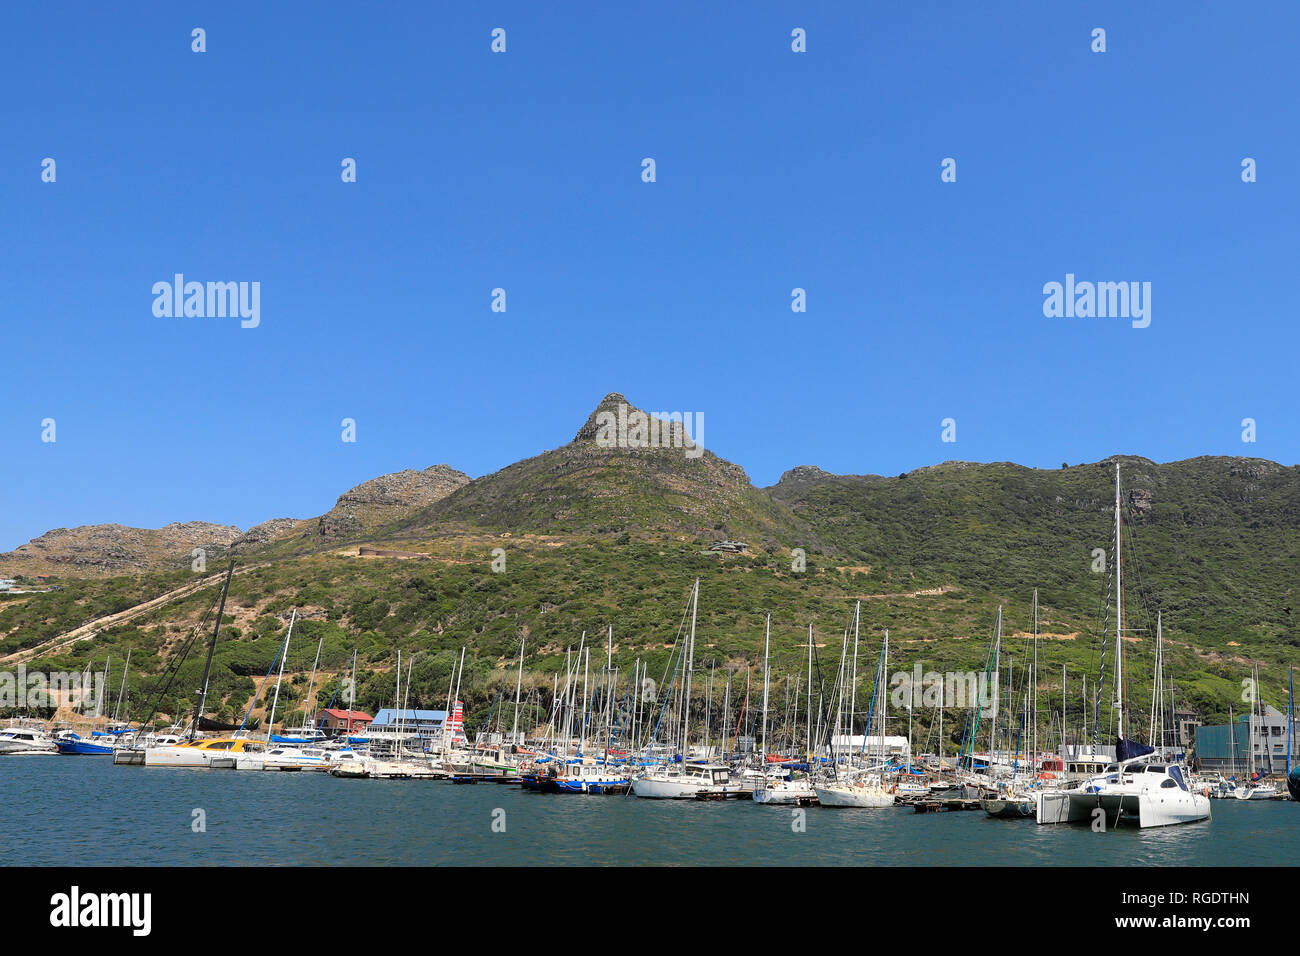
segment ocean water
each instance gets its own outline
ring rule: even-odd
[[[118,866],[123,865],[608,865],[612,866],[769,865],[947,866],[986,865],[1222,866],[1293,865],[1300,856],[1300,805],[1290,801],[1255,802],[1213,801],[1213,821],[1154,830],[1123,828],[1102,834],[1075,826],[1039,827],[1031,821],[994,820],[981,812],[915,813],[912,809],[864,810],[764,807],[748,802],[645,801],[629,796],[543,795],[500,784],[453,785],[448,782],[348,780],[315,773],[267,773],[114,766],[109,757],[0,757],[0,865]]]

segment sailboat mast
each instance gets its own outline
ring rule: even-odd
[[[1033,612],[1034,620],[1034,637],[1033,660],[1031,673],[1032,701],[1032,744],[1035,763],[1038,759],[1039,755],[1038,726],[1039,722],[1038,699],[1038,657],[1039,623],[1038,589],[1035,587]]]
[[[120,686],[118,698],[113,711],[113,719],[115,723],[118,719],[123,700],[131,654],[131,648],[128,652]]]
[[[308,725],[310,717],[314,715],[315,707],[315,699],[313,695],[314,683],[314,679],[323,645],[323,637],[318,640],[318,649],[315,657],[309,682],[307,696],[304,702],[304,716],[303,725],[305,729]],[[306,710],[309,706],[310,711]]]
[[[855,604],[854,621],[854,648],[853,652],[852,681],[850,696],[850,704],[846,734],[846,750],[851,753],[850,741],[853,733],[856,710],[856,696],[857,674],[859,642],[860,602],[858,600]]]
[[[699,588],[699,579],[697,578],[694,585],[692,596],[692,603],[691,626],[687,647],[687,656],[682,705],[682,757],[685,762],[689,741],[690,700],[692,677]]]
[[[519,668],[518,669],[515,707],[514,724],[512,735],[512,739],[515,743],[519,743],[518,736],[518,732],[520,705],[520,698],[522,678],[522,670],[526,637],[521,635],[520,654]]]
[[[351,737],[351,725],[355,708],[356,657],[357,653],[355,647],[354,652],[349,680],[349,696],[348,715],[346,727],[345,736]]]
[[[1120,491],[1120,464],[1116,462],[1115,497],[1115,569],[1116,591],[1116,654],[1115,675],[1117,730],[1119,738],[1123,739],[1125,735],[1124,718],[1124,701],[1122,665],[1122,616],[1123,612],[1122,591],[1122,560],[1121,556],[1122,536],[1121,500]]]
[[[284,645],[281,651],[281,658],[275,693],[273,699],[273,704],[268,720],[266,740],[269,742],[273,729],[274,719],[277,706],[287,651],[291,637],[293,627],[296,620],[296,607],[291,614],[291,620]]]
[[[234,561],[230,560],[220,599],[218,613],[204,668],[201,686],[195,708],[189,739],[193,741],[198,731],[198,726],[206,701],[211,666],[224,611],[229,586],[233,571]]]
[[[810,621],[808,637],[808,669],[806,730],[808,756],[811,761],[813,744],[812,709],[812,667],[813,645],[813,626]]]
[[[766,617],[763,680],[762,731],[762,742],[761,747],[763,758],[766,761],[767,749],[767,739],[769,692],[769,664],[770,642],[770,627],[771,617],[770,612]]]

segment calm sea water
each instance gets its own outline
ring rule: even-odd
[[[1145,832],[1128,828],[1098,835],[1083,827],[1039,827],[1031,821],[996,821],[977,811],[919,815],[910,809],[875,811],[807,809],[805,832],[794,832],[791,808],[762,807],[749,802],[644,801],[633,798],[542,795],[495,783],[460,786],[444,782],[343,780],[321,775],[114,767],[109,757],[0,757],[0,865],[626,865],[1133,865],[1188,866],[1293,865],[1300,857],[1300,806],[1290,801],[1250,803],[1213,801],[1213,821]],[[206,813],[206,833],[191,829],[196,808]],[[493,820],[504,820],[506,832],[493,832]]]

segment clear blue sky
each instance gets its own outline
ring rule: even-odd
[[[5,320],[0,352],[1,550],[54,527],[105,522],[154,527],[179,519],[239,524],[324,513],[344,489],[382,473],[446,462],[475,476],[568,441],[603,394],[619,390],[644,409],[704,412],[706,445],[767,485],[794,464],[887,475],[952,458],[1056,467],[1128,452],[1163,461],[1213,453],[1300,460],[1296,407],[1297,193],[1300,6],[1181,3],[563,3],[5,4],[0,10],[6,102],[0,148],[0,302]],[[1087,280],[1152,282],[1152,323],[1043,317],[1043,284],[1070,273]],[[261,282],[261,327],[229,319],[155,318],[151,286],[181,271],[190,279]],[[807,29],[808,53],[790,52],[791,28]],[[358,183],[340,182],[342,158],[358,160]],[[958,182],[940,183],[942,158],[957,159]],[[790,312],[793,287],[807,289],[808,313]],[[1258,183],[1240,181],[1242,158],[1258,160]],[[1258,420],[1258,443],[1240,441],[1242,418]],[[492,28],[507,29],[507,53],[489,51]],[[507,289],[507,313],[489,311],[492,288]],[[1090,52],[1092,28],[1107,29],[1107,53]],[[957,419],[957,443],[940,442],[942,418]],[[641,182],[641,158],[656,158],[658,182]],[[207,53],[190,52],[193,27],[207,29]],[[42,158],[57,160],[57,183],[40,182]],[[357,443],[340,441],[342,418],[357,420]],[[43,418],[56,419],[57,442],[41,442]]]

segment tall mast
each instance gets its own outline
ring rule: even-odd
[[[349,696],[348,715],[345,735],[350,738],[351,732],[351,727],[355,705],[356,657],[358,655],[354,646],[354,653],[349,680]]]
[[[1122,615],[1123,611],[1122,592],[1122,565],[1121,552],[1122,534],[1120,485],[1120,466],[1117,460],[1116,464],[1115,497],[1115,568],[1116,590],[1116,656],[1115,673],[1117,728],[1118,736],[1122,740],[1125,734],[1124,721],[1124,703],[1122,663]]]
[[[767,752],[767,738],[769,691],[769,663],[770,641],[770,622],[771,616],[769,612],[766,617],[764,658],[763,681],[762,730],[762,740],[761,749],[764,761],[766,760]]]
[[[847,724],[846,749],[851,754],[851,748],[847,745],[851,739],[856,711],[856,693],[859,640],[860,601],[855,602],[854,623],[854,642],[852,676],[852,683],[850,695],[850,706]]]
[[[992,763],[995,759],[997,744],[997,730],[1000,720],[1001,713],[998,704],[1000,673],[1000,647],[1002,628],[1002,609],[999,605],[997,619],[992,682],[994,690],[995,712],[994,718],[990,720],[990,746],[988,772],[991,780],[996,776],[996,769]]]
[[[886,713],[888,698],[887,692],[879,694],[880,702],[880,724],[879,729],[880,757],[882,768],[887,754],[887,747],[885,738],[886,724]],[[884,632],[884,641],[881,674],[883,679],[887,682],[888,666],[889,631],[887,627]],[[883,784],[883,769],[881,779]]]
[[[808,669],[806,731],[809,760],[811,760],[813,745],[812,706],[812,667],[813,645],[813,626],[810,621],[808,639]]]
[[[193,717],[189,740],[193,740],[198,730],[198,726],[206,701],[211,666],[224,611],[224,607],[233,570],[234,561],[230,560],[220,599],[218,613],[204,668],[201,686]]]
[[[692,596],[691,628],[687,646],[687,656],[682,705],[682,757],[684,762],[686,758],[689,740],[690,699],[693,667],[693,654],[694,650],[699,588],[699,579],[697,578],[694,585]]]
[[[131,654],[131,650],[129,647],[123,673],[118,698],[113,711],[113,722],[117,721],[122,704],[126,685],[127,671],[128,673]]]
[[[273,705],[268,720],[266,741],[269,743],[273,728],[274,719],[276,711],[287,651],[296,617],[296,607],[291,614],[291,620],[284,645],[281,651],[281,658],[275,693],[273,699]]]
[[[1038,706],[1038,656],[1039,620],[1038,589],[1035,587],[1033,601],[1034,635],[1033,662],[1031,672],[1032,704],[1032,744],[1035,763],[1039,757],[1038,726],[1039,721]]]
[[[606,698],[605,705],[606,745],[603,763],[607,765],[612,733],[612,720],[613,716],[612,705],[614,675],[612,665],[612,623],[608,624],[607,645],[606,685],[605,694]]]
[[[519,669],[518,668],[515,709],[514,726],[512,735],[512,739],[516,744],[520,742],[518,738],[518,733],[522,671],[526,638],[521,634],[520,654]]]
[[[303,724],[304,729],[308,726],[309,718],[314,715],[315,707],[315,701],[313,695],[314,683],[314,679],[323,645],[323,636],[318,640],[318,649],[314,661],[308,688],[307,697],[304,703],[304,707],[310,707],[310,713],[305,709]]]

